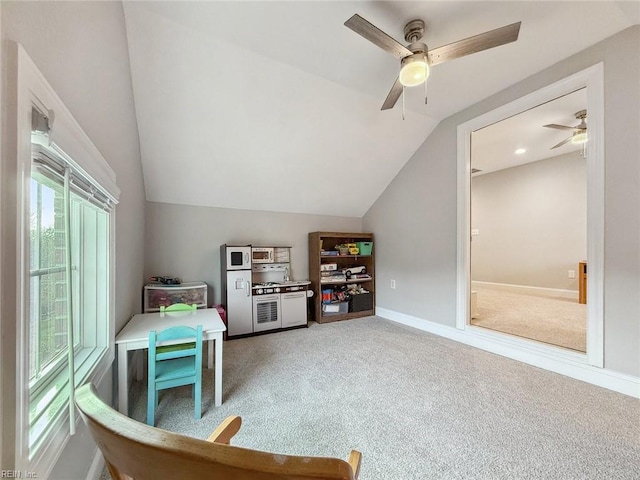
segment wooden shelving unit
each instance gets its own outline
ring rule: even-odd
[[[313,319],[319,323],[326,323],[373,315],[375,311],[375,278],[374,245],[370,255],[322,255],[322,251],[335,251],[336,245],[363,242],[373,242],[374,238],[372,233],[319,232],[311,232],[309,236],[309,278],[311,282],[311,287],[316,293],[314,297],[314,314]],[[349,312],[331,313],[323,312],[322,295],[322,289],[334,288],[350,284],[359,284],[371,293],[369,309],[352,311],[352,306],[356,308],[357,301],[349,304]],[[355,278],[337,281],[322,281],[321,270],[322,265],[336,263],[339,270],[363,265],[369,278]]]

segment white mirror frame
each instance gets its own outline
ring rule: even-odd
[[[501,355],[507,350],[519,349],[525,355],[519,359],[546,368],[548,358],[573,364],[580,363],[602,368],[604,363],[604,316],[603,311],[604,289],[603,282],[604,262],[604,93],[603,64],[599,63],[573,75],[479,116],[458,126],[457,136],[458,148],[458,185],[457,206],[458,226],[457,267],[457,310],[456,327],[477,339],[477,346]],[[586,354],[508,335],[474,326],[469,324],[470,304],[470,210],[471,132],[527,110],[584,87],[587,87],[587,110],[589,114],[589,140],[586,145],[587,167],[587,258],[589,273],[587,288],[587,350]]]

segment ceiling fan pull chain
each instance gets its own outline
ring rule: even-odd
[[[402,90],[402,119],[405,120],[405,88],[403,85]]]
[[[429,104],[428,103],[427,89],[427,85],[426,74],[425,76],[424,87],[425,101],[425,105]],[[427,68],[425,63],[425,72]],[[426,71],[425,73],[427,73]]]

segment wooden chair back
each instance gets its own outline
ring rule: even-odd
[[[75,402],[96,443],[102,452],[113,480],[155,480],[165,478],[188,480],[222,479],[227,480],[357,480],[362,455],[356,451],[351,452],[348,462],[337,458],[310,457],[275,454],[232,446],[228,444],[241,425],[241,417],[228,417],[212,434],[207,441],[184,436],[140,423],[117,412],[100,400],[92,384],[86,384],[76,390]]]

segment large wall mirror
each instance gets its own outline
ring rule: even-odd
[[[458,127],[458,300],[457,327],[485,342],[506,345],[549,357],[600,366],[603,362],[603,251],[604,221],[603,95],[602,64],[585,70],[464,123]]]
[[[586,87],[472,132],[471,141],[470,223],[471,227],[471,302],[470,323],[477,326],[585,353],[587,324],[586,290],[587,250],[587,174],[585,150],[588,139],[587,95]]]

